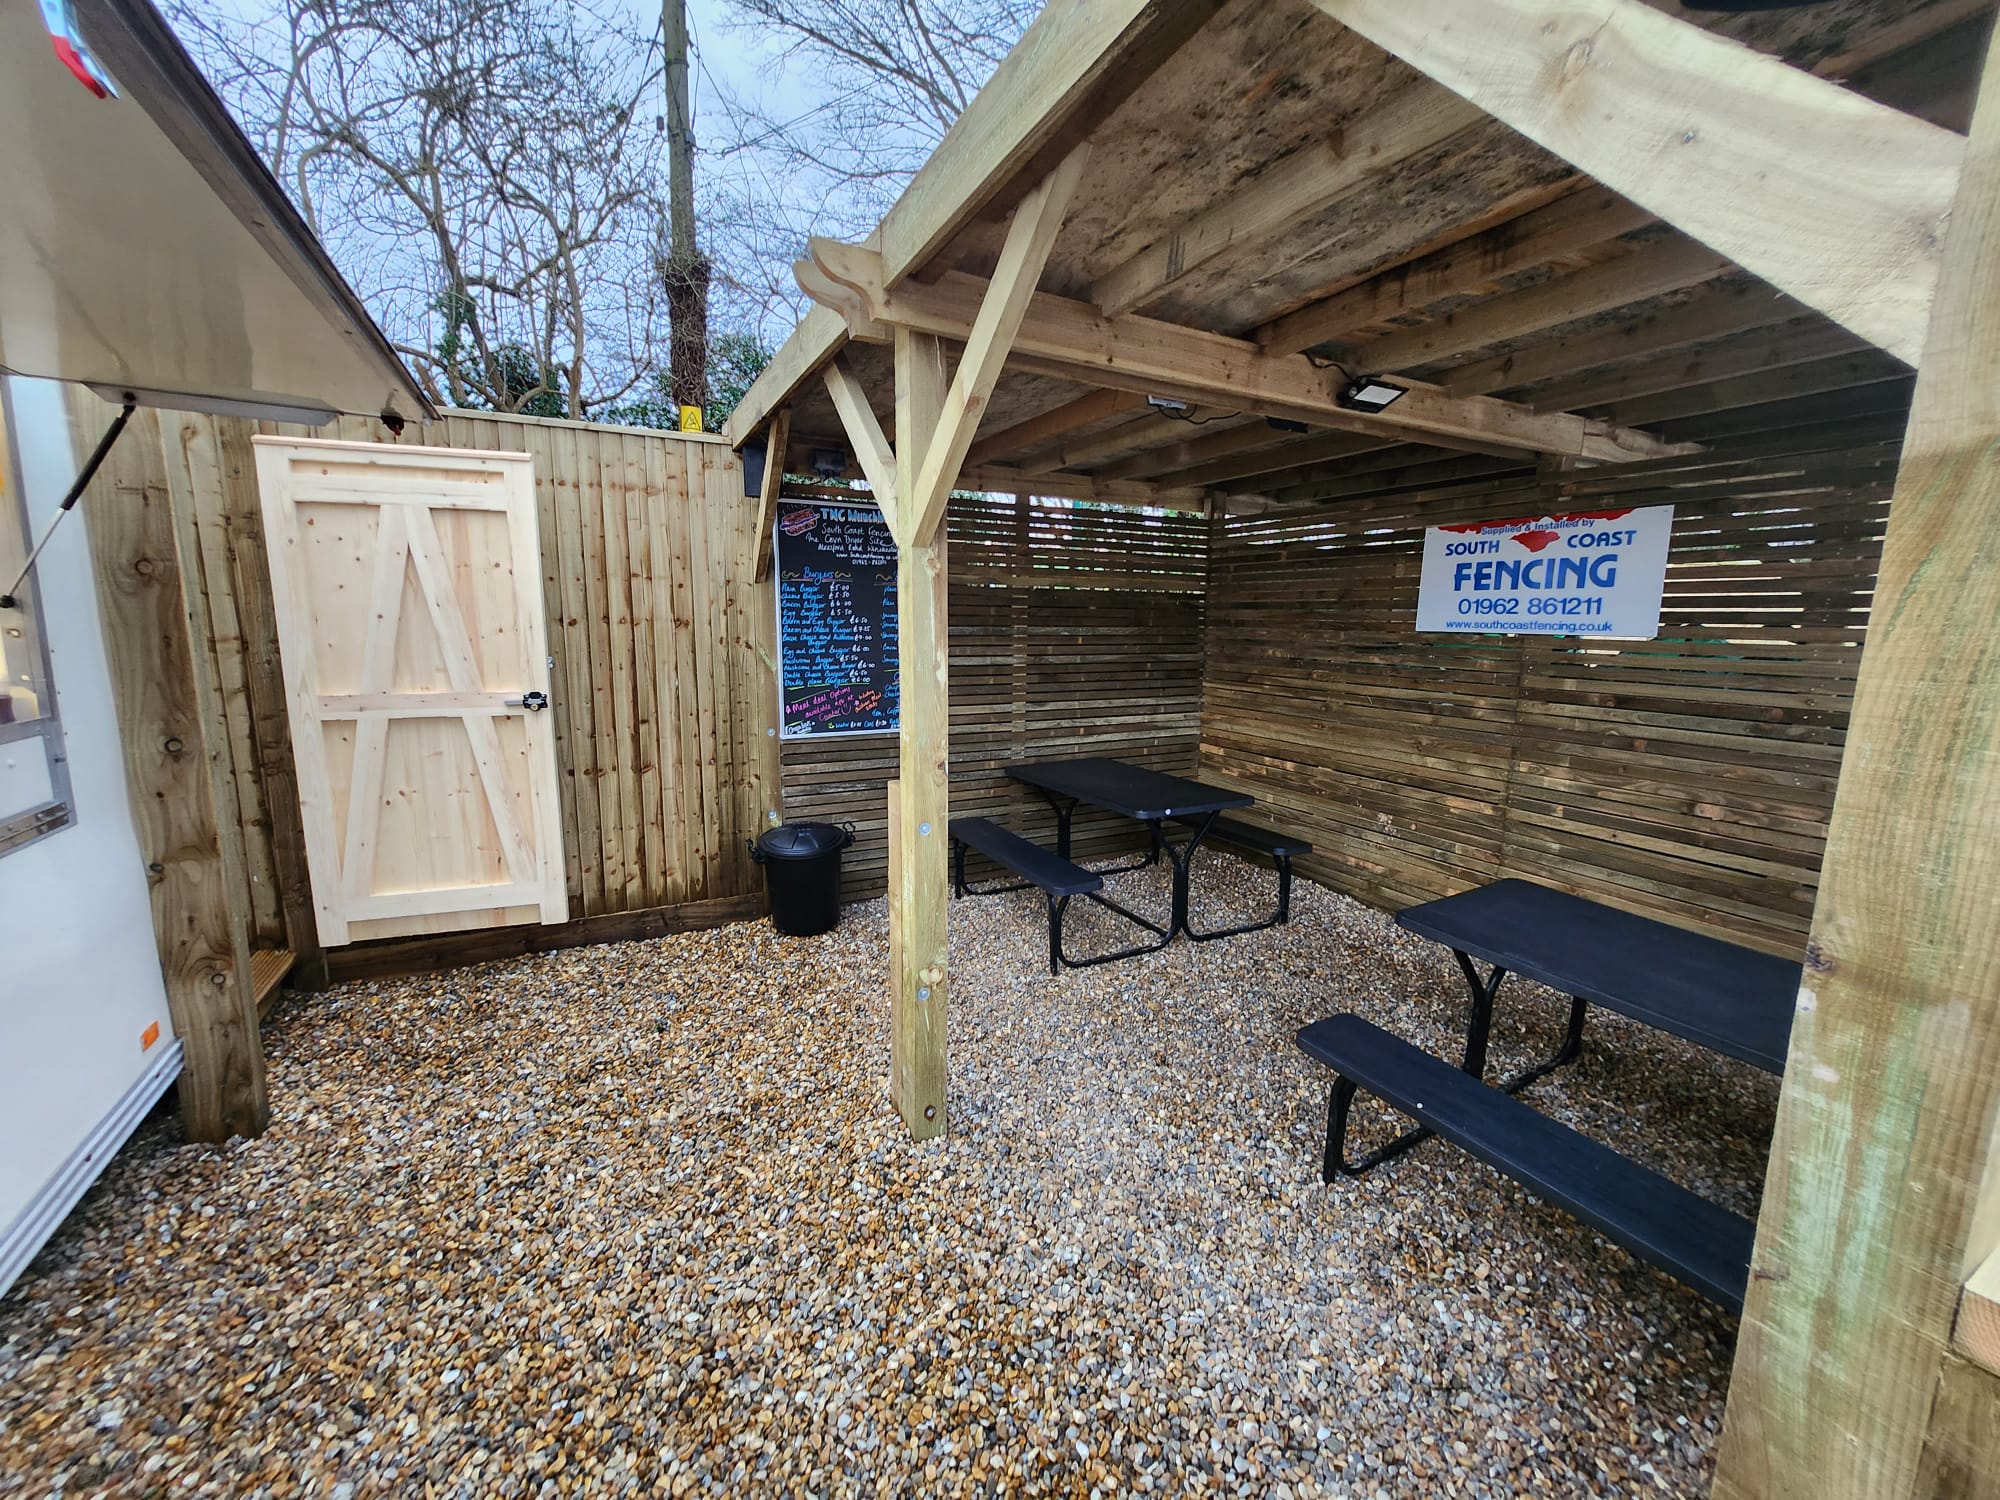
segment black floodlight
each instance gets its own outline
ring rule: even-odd
[[[1363,377],[1350,381],[1336,396],[1337,405],[1347,409],[1370,413],[1380,413],[1406,393],[1407,388],[1377,377]]]
[[[845,474],[848,464],[848,455],[844,450],[829,448],[819,448],[811,451],[811,464],[815,474],[823,478],[837,478]]]

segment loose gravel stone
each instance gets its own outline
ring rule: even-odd
[[[286,998],[266,1027],[274,1117],[266,1136],[217,1149],[182,1144],[170,1114],[148,1122],[0,1305],[0,1494],[229,1496],[1231,1494],[1312,1497],[1688,1494],[1707,1490],[1735,1321],[1455,1149],[1435,1142],[1356,1182],[1318,1181],[1328,1076],[1291,1043],[1298,1025],[1346,1008],[1447,1056],[1459,1045],[1465,996],[1451,956],[1357,903],[1302,884],[1290,926],[1051,978],[1035,892],[952,904],[951,1139],[912,1144],[886,1101],[885,908],[861,905],[825,938],[785,939],[762,922]],[[1761,1073],[1596,1012],[1582,1061],[1531,1090],[1535,1105],[1735,1208],[1754,1213],[1777,1090]],[[1514,1067],[1558,1044],[1566,1001],[1511,980],[1495,1018],[1495,1066]],[[1269,901],[1270,872],[1205,852],[1195,914],[1213,925]],[[1083,907],[1073,952],[1131,940],[1108,913]],[[1163,870],[1116,876],[1120,897],[1165,910]],[[1356,1108],[1360,1132],[1396,1128],[1371,1105]]]

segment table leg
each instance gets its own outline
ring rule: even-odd
[[[1482,1079],[1486,1068],[1494,999],[1508,972],[1496,965],[1483,981],[1472,958],[1463,951],[1453,950],[1472,995],[1463,1070]],[[1581,1051],[1587,1004],[1581,997],[1573,997],[1563,1042],[1551,1056],[1497,1084],[1498,1089],[1511,1094],[1577,1059]]]
[[[1161,836],[1159,821],[1150,820],[1156,838],[1167,853],[1173,867],[1171,932],[1188,932],[1188,914],[1190,890],[1189,874],[1193,858],[1202,840],[1219,814],[1211,811],[1198,824],[1185,844],[1177,846],[1170,840]]]
[[[1471,1006],[1468,1017],[1466,1048],[1462,1065],[1463,1071],[1483,1079],[1487,1056],[1494,998],[1506,975],[1505,969],[1495,966],[1486,980],[1482,980],[1472,959],[1463,951],[1453,950],[1471,993]]]
[[[1063,799],[1047,788],[1037,788],[1054,811],[1057,822],[1057,836],[1056,853],[1059,858],[1069,859],[1071,844],[1071,819],[1075,808],[1078,804],[1075,798]]]

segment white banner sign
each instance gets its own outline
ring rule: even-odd
[[[1427,527],[1416,627],[1419,632],[1510,632],[1648,639],[1656,637],[1673,514],[1671,505]]]

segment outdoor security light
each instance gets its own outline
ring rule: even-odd
[[[848,462],[847,454],[839,449],[813,449],[811,455],[812,468],[816,475],[825,478],[837,478],[845,473]]]
[[[1363,412],[1380,413],[1406,393],[1407,388],[1379,378],[1363,377],[1352,381],[1336,395],[1337,404],[1344,408]]]

